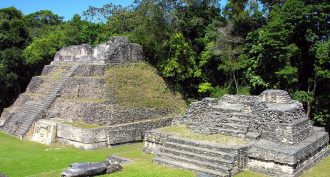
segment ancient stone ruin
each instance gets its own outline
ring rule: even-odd
[[[94,48],[86,44],[62,48],[56,55],[53,62],[49,65],[45,66],[40,76],[33,77],[27,88],[25,93],[21,94],[15,102],[10,108],[5,109],[0,118],[0,130],[16,136],[47,144],[57,141],[77,147],[87,149],[93,149],[122,143],[142,140],[143,131],[165,126],[170,124],[172,119],[168,115],[173,113],[172,110],[157,108],[129,108],[119,105],[114,97],[113,90],[107,84],[105,76],[105,72],[113,66],[143,61],[142,47],[136,44],[130,43],[126,37],[112,37],[107,43],[98,45]],[[87,128],[77,126],[73,126],[70,122],[79,122],[96,125],[95,127]]]
[[[297,176],[323,158],[328,155],[328,135],[323,128],[313,127],[305,113],[302,104],[291,99],[287,92],[280,90],[266,90],[258,96],[226,95],[219,99],[211,98],[205,98],[201,101],[192,103],[186,114],[181,118],[172,119],[177,114],[176,110],[163,107],[125,107],[118,102],[113,86],[109,86],[107,71],[116,66],[126,66],[131,63],[142,62],[143,55],[141,46],[131,43],[124,37],[111,37],[107,43],[101,44],[93,48],[86,44],[61,48],[50,65],[45,66],[40,76],[33,77],[25,92],[21,94],[12,106],[4,110],[0,118],[0,130],[12,135],[42,143],[49,144],[55,141],[85,149],[95,149],[123,143],[145,140],[145,152],[156,154],[155,162],[161,164],[192,170],[198,172],[199,176],[232,176],[246,168],[272,176]],[[170,127],[185,126],[189,131],[190,135],[185,135]],[[165,96],[163,91],[155,96]],[[173,99],[175,103],[174,106],[178,106],[177,100]],[[209,135],[216,139],[209,140]]]
[[[190,108],[184,117],[175,121],[178,124],[185,124],[190,130],[196,134],[210,135],[215,134],[221,134],[244,139],[247,143],[226,144],[207,141],[194,140],[187,138],[181,137],[173,133],[166,132],[162,129],[151,130],[146,133],[145,140],[145,152],[157,154],[157,156],[154,161],[161,164],[192,170],[213,176],[232,176],[237,173],[246,168],[272,176],[298,176],[305,170],[313,166],[321,159],[327,156],[329,151],[327,146],[329,139],[328,135],[323,128],[311,126],[310,122],[304,111],[302,104],[291,99],[287,92],[280,90],[266,90],[258,96],[226,95],[219,99],[209,98],[205,98],[201,101],[192,103]]]

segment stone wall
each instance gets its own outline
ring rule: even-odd
[[[143,120],[151,119],[155,119],[169,115],[173,111],[163,109],[141,108],[126,108],[107,102],[104,103],[90,102],[77,99],[77,100],[58,98],[53,105],[47,112],[47,118],[61,118],[65,119],[69,121],[80,121],[93,124],[106,125],[115,125],[125,123],[135,122]]]
[[[273,176],[298,176],[304,171],[315,165],[321,159],[327,156],[329,152],[328,145],[329,138],[326,132],[318,130],[313,130],[317,133],[315,133],[299,143],[293,146],[280,144],[268,141],[263,140],[252,143],[249,152],[249,159],[248,168],[255,171],[267,174]]]
[[[159,129],[148,131],[146,131],[144,141],[145,141],[144,148],[144,152],[157,155],[153,162],[195,171],[207,174],[213,176],[233,176],[241,171],[247,166],[248,160],[248,152],[249,146],[248,144],[226,145],[207,141],[197,140],[193,140],[185,138],[163,131]]]
[[[86,44],[71,46],[62,48],[61,50],[56,53],[53,63],[60,62],[72,62],[93,63],[91,62],[98,63],[121,63],[134,62],[139,61],[143,59],[143,51],[141,46],[137,44],[130,43],[127,37],[122,37],[118,36],[116,37],[112,37],[105,43],[99,45],[94,48]]]
[[[104,76],[105,72],[105,70],[109,67],[106,65],[81,65],[76,69],[78,70],[74,73],[73,77],[91,77]]]
[[[51,120],[43,120],[36,122],[33,136],[32,140],[42,143],[46,144],[53,143],[57,141],[65,144],[72,145],[75,147],[83,149],[92,149],[103,148],[118,144],[143,140],[144,135],[144,131],[166,126],[168,126],[171,124],[172,118],[160,118],[162,119],[148,120],[118,125],[119,126],[106,126],[98,128],[82,128],[63,123],[59,121]]]

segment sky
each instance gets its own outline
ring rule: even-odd
[[[0,0],[0,8],[11,7],[11,6],[15,7],[23,12],[23,14],[27,14],[35,12],[41,10],[50,10],[54,13],[64,17],[64,20],[70,20],[73,16],[75,14],[80,14],[84,11],[88,9],[89,6],[100,7],[102,7],[104,4],[111,3],[118,5],[127,6],[131,5],[133,2],[133,0]]]

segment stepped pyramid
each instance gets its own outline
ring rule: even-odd
[[[211,176],[232,176],[245,168],[272,176],[283,177],[295,177],[300,175],[303,171],[307,170],[329,154],[328,144],[329,140],[328,134],[322,127],[313,127],[305,113],[302,104],[297,101],[291,99],[287,92],[282,90],[267,90],[256,96],[230,95],[224,95],[221,99],[211,98],[205,98],[201,101],[193,102],[184,117],[173,121],[178,124],[182,124],[187,126],[189,130],[197,136],[205,136],[205,140],[199,140],[182,137],[184,134],[177,134],[178,130],[171,133],[163,130],[164,128],[148,131],[145,137],[145,152],[156,154],[155,162],[167,165],[191,170]],[[233,140],[238,137],[249,143],[238,143],[229,145],[222,142],[215,143],[206,140],[206,136],[219,135],[229,137]]]
[[[136,44],[130,43],[126,37],[111,37],[107,43],[98,45],[94,48],[86,44],[66,47],[57,52],[54,59],[50,65],[45,66],[40,76],[33,77],[27,88],[25,93],[21,94],[12,106],[5,109],[0,118],[0,130],[15,136],[47,144],[57,141],[86,149],[93,149],[128,142],[142,140],[143,131],[165,126],[170,124],[173,116],[179,113],[169,100],[174,101],[184,107],[184,101],[167,89],[164,82],[151,67],[143,62],[142,47]],[[134,87],[150,82],[138,74],[146,73],[151,79],[156,88],[147,88],[141,91],[149,92],[159,90],[158,95],[163,94],[163,98],[151,97],[157,104],[152,105],[145,104],[139,105],[140,102],[146,102],[143,97],[144,93],[135,93]],[[126,95],[119,95],[120,89],[133,89]],[[117,88],[117,84],[128,81],[135,85],[124,83],[125,88]],[[129,104],[122,105],[121,97]],[[123,77],[127,80],[116,80],[116,77]],[[133,71],[127,73],[120,70]]]

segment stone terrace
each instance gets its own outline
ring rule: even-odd
[[[221,158],[222,156],[208,153],[211,149],[216,153],[222,153],[224,151],[210,146],[204,146],[210,142],[188,139],[174,138],[167,133],[161,130],[148,131],[148,136],[145,137],[145,151],[157,155],[155,162],[205,173],[214,176],[231,176],[244,168],[246,168],[272,176],[286,177],[298,176],[305,170],[313,166],[321,159],[328,155],[328,133],[322,128],[312,126],[303,109],[302,104],[291,99],[287,92],[280,90],[266,90],[258,96],[226,95],[219,99],[209,98],[205,98],[201,101],[192,103],[191,106],[184,117],[174,121],[175,124],[180,124],[187,125],[193,134],[206,136],[220,134],[230,136],[243,138],[250,142],[248,145],[244,144],[236,145],[227,147],[227,151],[233,151],[234,159],[240,160],[222,164],[206,160],[207,159]],[[196,148],[200,149],[200,154],[196,153]],[[175,142],[177,146],[170,146]],[[217,164],[216,168],[211,164]],[[204,158],[197,159],[202,156]]]

